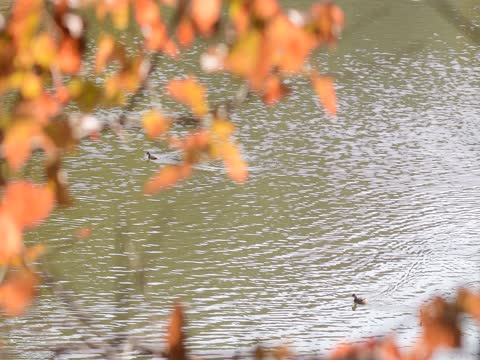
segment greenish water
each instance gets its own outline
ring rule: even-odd
[[[175,154],[167,153],[159,144],[145,139],[139,127],[127,129],[125,141],[108,132],[98,141],[85,140],[65,162],[76,206],[67,210],[57,210],[45,224],[27,234],[27,241],[47,243],[51,253],[46,259],[56,278],[74,297],[79,308],[91,316],[92,326],[78,323],[74,314],[44,286],[36,304],[24,318],[3,321],[1,336],[4,342],[3,359],[46,359],[56,345],[79,344],[85,336],[97,341],[127,332],[147,345],[160,346],[173,300],[181,298],[187,305],[189,347],[195,355],[220,358],[259,343],[289,342],[298,353],[325,353],[339,341],[354,340],[393,331],[404,346],[418,335],[419,327],[415,317],[417,306],[433,295],[452,295],[459,284],[478,289],[480,284],[480,144],[480,48],[425,2],[407,1],[351,1],[339,2],[348,14],[345,35],[334,53],[318,55],[312,63],[335,77],[340,111],[336,123],[330,123],[318,105],[307,79],[291,79],[293,95],[280,105],[267,109],[255,98],[232,116],[252,175],[248,183],[240,187],[228,181],[220,163],[200,165],[192,179],[153,197],[142,195],[143,184],[161,165],[175,161]],[[146,106],[160,103],[180,112],[161,90],[167,80],[181,72],[171,64],[165,64],[151,78],[158,98],[142,100],[128,117],[134,122]],[[223,76],[203,77],[213,102],[234,91],[234,83]],[[473,21],[478,21],[479,6],[472,1],[461,1],[456,6]],[[477,351],[474,324],[467,323],[467,358]],[[351,311],[352,291],[368,297],[370,305]],[[74,231],[85,226],[93,231],[88,240],[76,240]],[[198,47],[182,63],[188,73],[197,66],[193,59]],[[145,162],[145,150],[160,156],[159,161]],[[103,111],[97,115],[104,121],[116,115]],[[98,358],[93,350],[75,358]],[[146,283],[143,289],[138,285],[140,274]],[[142,273],[131,270],[141,266]]]

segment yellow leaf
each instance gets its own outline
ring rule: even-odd
[[[40,95],[40,94],[42,90],[42,82],[39,76],[35,74],[32,72],[27,72],[23,78],[23,81],[21,85],[21,92],[24,97],[28,99],[34,98]]]
[[[129,4],[128,0],[123,0],[119,1],[117,0],[117,2],[116,6],[113,10],[112,13],[112,17],[113,23],[116,28],[120,30],[124,30],[127,28],[129,19]]]
[[[147,135],[151,138],[157,137],[165,133],[169,129],[170,125],[170,121],[166,118],[158,111],[153,110],[143,115],[143,126]]]
[[[248,171],[246,162],[243,159],[238,148],[234,143],[229,142],[222,145],[221,150],[224,161],[225,166],[228,174],[231,179],[239,183],[243,183],[247,180],[248,176]]]
[[[31,154],[31,150],[32,138],[41,134],[39,126],[32,121],[17,121],[9,128],[7,130],[4,141],[4,155],[11,169],[17,172],[21,167],[29,158]]]
[[[216,118],[212,123],[212,135],[219,139],[227,139],[231,136],[232,136],[235,129],[233,123],[229,121],[224,119]]]
[[[189,77],[185,79],[176,80],[172,80],[168,83],[167,88],[168,93],[175,99],[180,102],[190,107],[193,113],[198,116],[205,116],[208,112],[208,106],[206,101],[205,90],[203,86],[199,84],[194,77]]]
[[[252,30],[247,33],[238,40],[225,60],[225,68],[239,76],[246,77],[250,77],[255,71],[259,62],[258,55],[260,53],[261,37],[259,32]]]
[[[32,50],[33,56],[36,62],[37,63],[45,68],[49,68],[52,63],[55,59],[57,50],[55,43],[51,35],[45,32],[38,35],[32,42]]]

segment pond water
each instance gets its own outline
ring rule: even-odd
[[[158,143],[146,140],[140,128],[127,129],[124,140],[106,132],[100,141],[85,140],[65,162],[75,202],[73,209],[57,210],[45,224],[27,234],[27,242],[46,242],[51,252],[45,259],[55,279],[88,318],[88,323],[80,323],[77,317],[45,284],[36,304],[26,317],[3,322],[0,334],[4,343],[2,359],[42,359],[50,357],[52,347],[79,343],[86,337],[98,341],[128,333],[151,346],[161,346],[168,316],[174,301],[179,298],[186,304],[188,345],[194,355],[218,359],[259,344],[289,343],[300,354],[326,353],[339,341],[356,340],[393,331],[404,347],[418,335],[417,307],[434,295],[453,296],[458,286],[480,287],[480,48],[425,2],[372,1],[359,3],[352,0],[338,2],[346,10],[348,23],[344,37],[335,52],[319,54],[312,63],[335,77],[340,109],[336,122],[329,121],[317,103],[307,79],[292,78],[293,96],[268,110],[255,98],[236,112],[232,119],[238,127],[237,136],[250,167],[250,180],[241,187],[228,180],[220,163],[199,166],[192,179],[150,198],[142,194],[143,183],[163,165],[176,159]],[[158,89],[158,101],[172,106],[161,90],[168,79],[182,72],[167,64],[154,74],[152,82]],[[233,92],[236,85],[222,76],[201,81],[215,85],[209,89],[213,101]],[[467,321],[467,352],[459,357],[472,358],[478,350],[478,329]],[[480,14],[475,1],[460,1],[457,5],[464,14]],[[369,305],[352,310],[352,292],[369,298]],[[138,119],[145,106],[158,103],[145,98],[128,117]],[[90,239],[76,240],[75,231],[85,226],[91,229]],[[145,150],[160,156],[158,161],[145,162]],[[182,64],[188,73],[197,65],[188,57]],[[77,358],[97,358],[93,351]],[[113,115],[99,112],[100,119]]]

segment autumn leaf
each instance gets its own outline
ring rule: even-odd
[[[262,99],[266,105],[271,105],[281,100],[284,96],[288,94],[289,90],[281,81],[279,77],[275,76],[268,76],[264,83],[264,87]]]
[[[159,136],[165,133],[169,129],[170,125],[170,120],[166,118],[158,111],[153,110],[143,115],[142,119],[144,128],[146,133],[150,138],[154,138]]]
[[[336,114],[336,96],[333,84],[333,79],[329,77],[324,76],[320,76],[314,73],[311,77],[312,84],[323,106],[331,116]]]
[[[127,0],[117,0],[115,1],[115,5],[113,8],[111,13],[112,17],[112,21],[114,25],[114,27],[120,30],[124,30],[127,28],[129,20],[129,1]]]
[[[321,46],[324,43],[331,44],[335,42],[344,26],[344,15],[342,10],[337,6],[329,2],[325,2],[323,3],[319,3],[313,4],[310,10],[311,17],[313,20],[313,25],[315,29],[315,34]]]
[[[462,310],[469,314],[474,318],[480,323],[480,294],[470,291],[466,289],[460,289],[457,296],[458,300],[457,300],[459,305]]]
[[[246,163],[241,156],[238,146],[233,143],[229,142],[222,145],[221,150],[222,155],[226,169],[227,169],[227,173],[231,179],[239,183],[245,183],[248,177],[248,171]]]
[[[29,158],[31,154],[32,142],[32,138],[41,136],[41,130],[39,126],[32,121],[28,121],[16,121],[11,127],[7,129],[3,145],[4,147],[4,155],[11,169],[17,172]]]
[[[182,138],[173,137],[173,136],[169,138],[169,144],[172,148],[176,148],[182,150],[186,152],[201,152],[207,149],[209,145],[210,141],[210,137],[208,131],[205,129],[201,129],[192,132]]]
[[[236,31],[240,34],[242,34],[246,32],[249,26],[250,22],[250,16],[247,2],[240,0],[230,0],[229,5],[228,12]]]
[[[253,3],[253,13],[259,18],[265,20],[271,17],[277,13],[278,13],[280,9],[277,0],[254,0]]]
[[[174,59],[176,59],[178,56],[178,49],[176,43],[171,39],[167,39],[161,48],[162,52]]]
[[[75,74],[79,72],[81,68],[81,54],[79,41],[70,37],[65,37],[62,41],[59,48],[57,61],[60,69],[63,73],[68,74]]]
[[[153,24],[159,21],[159,9],[153,0],[137,0],[133,2],[135,7],[136,20],[140,26],[145,26]]]
[[[144,31],[145,43],[148,49],[153,50],[161,50],[168,38],[167,29],[163,22],[160,18],[155,22],[148,26],[147,30]]]
[[[45,219],[49,215],[53,208],[54,204],[54,195],[51,189],[47,185],[40,186],[36,186],[27,181],[15,181],[9,183],[6,188],[2,204],[3,208],[9,213],[20,227],[33,227],[40,221]]]
[[[21,228],[12,215],[8,211],[4,209],[0,209],[0,265],[4,265],[9,263],[12,259],[20,254],[23,250],[23,244]]]
[[[168,165],[163,168],[147,182],[144,189],[146,194],[152,194],[164,189],[172,187],[180,181],[190,176],[192,172],[192,166],[189,164],[184,164],[180,165]]]
[[[184,332],[185,318],[183,308],[181,304],[178,301],[174,306],[167,332],[166,336],[167,350],[167,358],[170,360],[187,360],[187,354],[185,344],[185,336]]]
[[[420,315],[423,330],[422,343],[428,354],[432,352],[437,348],[443,346],[448,347],[459,347],[461,344],[461,335],[458,323],[458,313],[456,307],[453,305],[440,298],[436,298],[421,308]]]
[[[50,68],[51,64],[56,60],[57,52],[56,45],[53,38],[49,33],[43,32],[35,37],[32,42],[32,55],[37,64],[47,69]]]
[[[34,119],[34,120],[42,125],[47,125],[51,117],[53,117],[59,113],[61,109],[59,102],[55,97],[43,90],[39,95],[34,98],[30,100],[24,100],[17,103],[15,109],[15,114],[17,117]]]
[[[249,78],[256,71],[259,60],[259,54],[261,43],[261,34],[255,30],[251,30],[241,37],[233,46],[230,52],[225,59],[225,68],[238,76]]]
[[[214,25],[218,22],[222,0],[191,0],[191,14],[192,18],[201,34],[205,36],[211,36]]]
[[[191,45],[195,37],[195,33],[192,22],[189,18],[185,16],[180,21],[176,29],[176,34],[179,42],[181,46],[187,47]]]
[[[95,62],[95,72],[98,73],[102,71],[105,67],[108,62],[114,58],[115,58],[117,46],[113,37],[109,35],[104,35],[99,38],[97,48]]]
[[[234,124],[230,121],[220,118],[216,118],[212,121],[211,130],[212,136],[217,140],[224,141],[226,140],[233,135],[235,128]]]
[[[271,59],[271,66],[278,66],[281,71],[288,72],[299,72],[303,67],[307,57],[314,47],[315,43],[313,37],[302,28],[292,23],[287,16],[280,14],[272,19],[268,24],[265,30],[266,43],[272,46],[269,50]]]
[[[29,99],[31,99],[37,97],[41,93],[42,89],[42,82],[40,77],[32,72],[28,72],[24,75],[20,90],[24,98]]]
[[[35,274],[27,270],[21,270],[8,275],[7,277],[0,286],[0,308],[9,316],[18,316],[24,313],[31,304],[37,292],[38,278]]]
[[[190,107],[190,108],[194,114],[200,117],[206,115],[208,111],[208,106],[206,101],[205,90],[203,86],[199,84],[194,77],[189,77],[185,79],[176,80],[172,80],[168,83],[167,88],[168,93],[175,99],[180,102]]]

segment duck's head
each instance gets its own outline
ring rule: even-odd
[[[352,297],[355,298],[357,297],[356,294],[352,294]]]

